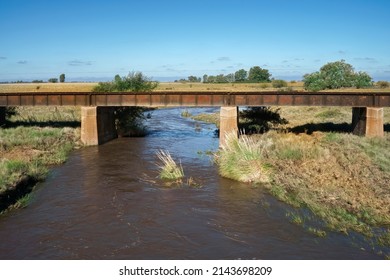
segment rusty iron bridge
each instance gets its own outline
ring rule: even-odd
[[[352,129],[355,134],[371,136],[383,136],[384,132],[383,123],[383,107],[390,107],[390,92],[340,92],[264,91],[253,92],[235,91],[154,91],[150,92],[109,92],[105,93],[95,92],[12,92],[0,93],[0,127],[5,121],[5,107],[12,106],[81,106],[81,139],[87,145],[99,145],[116,137],[113,112],[115,106],[138,106],[147,107],[210,106],[221,107],[220,118],[220,128],[221,144],[223,144],[225,136],[229,131],[237,131],[238,116],[237,111],[238,106],[345,106],[352,107]]]
[[[110,93],[88,92],[32,92],[0,93],[0,106],[143,106],[150,107],[173,106],[339,106],[362,107],[390,107],[390,92],[305,92],[263,91],[255,92],[251,91],[245,92],[239,91],[235,92],[223,91],[202,91],[198,92],[188,91],[154,91],[152,92],[118,92]]]

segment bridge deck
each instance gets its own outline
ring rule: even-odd
[[[136,106],[155,107],[178,106],[291,106],[339,106],[362,107],[390,107],[390,92],[277,92],[273,91],[245,92],[223,92],[219,91],[211,92],[183,92],[161,91],[155,91],[151,92],[123,92],[107,93],[85,92],[56,92],[34,93],[30,92],[4,93],[0,93],[0,106]]]

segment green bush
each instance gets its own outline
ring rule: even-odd
[[[366,73],[364,72],[359,72],[355,74],[355,78],[353,82],[353,86],[354,86],[359,89],[361,88],[365,88],[373,86],[372,78]]]
[[[355,73],[353,67],[349,64],[343,60],[339,61],[328,63],[321,67],[319,71],[309,74],[304,75],[304,87],[306,90],[317,91],[327,89],[336,89],[348,87],[352,87],[361,88],[368,87],[372,86],[372,78],[365,72],[361,72]]]
[[[132,72],[127,75],[129,76],[121,77],[117,74],[112,82],[101,82],[91,91],[96,92],[146,92],[151,91],[157,87],[158,82],[152,81],[140,72]],[[145,135],[145,128],[143,125],[144,115],[143,113],[148,109],[141,107],[116,107],[114,112],[117,131],[118,135],[123,136],[141,136]]]
[[[272,86],[275,88],[280,88],[287,87],[287,85],[288,85],[286,81],[282,80],[273,80],[272,82]]]
[[[121,77],[117,74],[112,82],[101,82],[95,87],[94,87],[92,91],[97,92],[120,92],[124,91],[137,92],[144,92],[151,91],[158,86],[158,82],[152,81],[147,77],[140,72],[130,72],[127,76]]]
[[[57,83],[58,81],[58,79],[56,78],[52,78],[48,79],[48,82],[51,83]]]

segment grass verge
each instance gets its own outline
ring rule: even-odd
[[[383,246],[390,246],[388,235],[390,227],[390,152],[390,137],[388,133],[384,139],[359,137],[350,134],[328,133],[299,134],[270,132],[263,135],[252,136],[249,141],[247,135],[238,140],[229,140],[226,147],[222,148],[216,157],[221,175],[233,179],[245,182],[261,183],[268,191],[279,199],[293,206],[308,209],[323,221],[329,229],[346,233],[350,231],[355,231],[375,240]],[[312,229],[313,234],[324,235],[322,231]],[[298,223],[296,217],[292,217],[294,222]]]
[[[63,163],[67,158],[69,153],[76,147],[81,145],[80,140],[80,129],[71,127],[58,127],[70,121],[68,113],[70,108],[59,109],[55,112],[56,116],[53,121],[53,110],[48,108],[45,115],[43,108],[29,108],[28,112],[24,107],[18,108],[19,114],[8,123],[8,127],[0,129],[0,211],[4,210],[11,205],[15,204],[13,208],[19,208],[24,207],[26,198],[19,202],[17,201],[23,197],[31,191],[36,182],[44,180],[48,172],[50,166]],[[28,115],[34,115],[34,109],[39,117],[38,123],[27,123]],[[77,112],[72,112],[72,123]],[[22,126],[21,123],[30,126]]]

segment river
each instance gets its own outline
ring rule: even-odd
[[[53,169],[46,181],[37,186],[30,204],[26,208],[10,212],[0,217],[0,259],[377,259],[381,258],[356,236],[329,232],[325,238],[318,237],[290,222],[285,213],[292,210],[259,188],[222,178],[206,152],[218,150],[218,139],[214,137],[215,126],[180,117],[182,107],[152,111],[152,118],[147,121],[150,134],[143,138],[120,138],[100,146],[84,148],[73,152],[65,164]],[[158,178],[158,173],[156,153],[159,149],[168,150],[175,159],[181,161],[187,178],[193,178],[197,185],[169,186]],[[211,108],[188,109],[193,114],[216,110]]]

